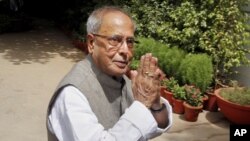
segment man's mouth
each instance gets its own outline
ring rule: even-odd
[[[114,62],[117,66],[121,68],[125,68],[128,64],[128,62],[126,61],[114,61]]]

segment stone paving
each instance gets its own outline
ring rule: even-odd
[[[186,121],[183,119],[183,115],[175,114],[174,115],[174,120],[172,128],[166,133],[152,140],[153,141],[186,141],[184,140],[193,141],[229,141],[229,123],[220,112],[213,112],[203,111],[203,112],[199,114],[199,119],[195,122],[190,122]]]
[[[83,58],[84,54],[72,46],[70,39],[59,30],[53,27],[52,24],[46,24],[37,26],[37,28],[33,30],[25,32],[4,34],[0,35],[0,64],[1,68],[0,75],[0,138],[1,141],[46,141],[47,139],[45,123],[45,115],[48,102],[50,97],[56,86],[61,79],[77,61]],[[220,112],[211,112],[203,111],[199,116],[198,122],[187,122],[183,119],[182,115],[174,114],[174,122],[172,128],[166,133],[152,140],[153,141],[182,141],[186,140],[193,141],[229,141],[229,124]],[[43,23],[43,21],[39,21],[39,23]]]

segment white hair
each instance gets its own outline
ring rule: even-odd
[[[112,6],[104,6],[106,7],[99,8],[93,11],[90,15],[87,21],[87,32],[88,34],[92,33],[96,33],[98,32],[100,27],[102,23],[102,19],[105,14],[109,12],[112,12],[117,11],[122,13],[128,16],[131,20],[133,24],[134,28],[134,30],[136,29],[136,25],[134,21],[130,15],[122,9],[118,7]]]

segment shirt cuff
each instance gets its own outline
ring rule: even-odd
[[[167,127],[163,129],[158,127],[158,125],[156,131],[154,133],[150,134],[149,134],[146,136],[150,139],[160,135],[168,130],[169,130],[172,125],[173,120],[172,116],[173,118],[172,112],[172,108],[168,101],[165,99],[161,97],[162,104],[163,102],[166,106],[167,114],[166,116],[168,116],[168,121],[169,119],[168,123],[169,122]]]
[[[161,97],[161,101],[166,105],[166,108],[168,112],[168,118],[169,122],[168,126],[164,129],[158,128],[158,130],[162,130],[162,132],[165,132],[166,131],[172,126],[173,120],[172,107],[167,100]]]
[[[141,133],[144,138],[148,138],[146,136],[149,134],[156,132],[158,127],[157,128],[157,124],[153,116],[147,107],[145,106],[141,103],[137,101],[134,101],[131,106],[127,109],[126,109],[125,113],[121,118],[126,120],[132,123]]]

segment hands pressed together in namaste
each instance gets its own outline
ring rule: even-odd
[[[163,72],[159,69],[158,64],[158,59],[152,56],[151,53],[147,53],[141,57],[140,62],[139,68],[134,72],[132,72],[132,78],[131,76],[132,82],[132,88],[135,100],[139,101],[145,105],[146,107],[154,109],[158,109],[162,106],[160,102],[160,83],[164,76]]]

